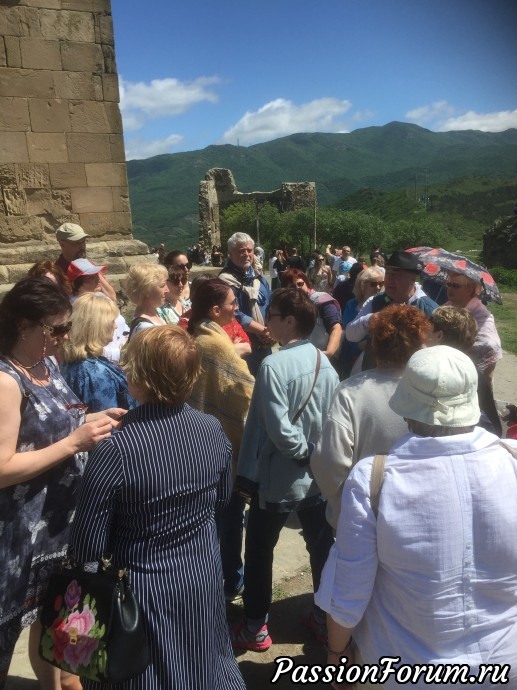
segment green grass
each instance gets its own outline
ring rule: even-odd
[[[517,354],[517,292],[512,293],[502,293],[503,305],[490,304],[488,309],[493,313],[497,328],[499,334],[502,342],[503,349],[513,354]]]

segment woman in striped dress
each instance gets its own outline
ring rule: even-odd
[[[228,503],[231,486],[231,447],[217,419],[185,405],[200,368],[198,345],[184,330],[174,325],[159,328],[145,329],[131,339],[125,356],[129,390],[140,406],[128,412],[121,430],[107,443],[101,443],[87,463],[71,538],[73,554],[81,561],[93,561],[109,551],[118,566],[128,568],[130,582],[143,611],[151,652],[151,663],[144,673],[124,683],[107,686],[121,690],[246,690],[231,649],[226,621],[221,564],[214,516]],[[84,681],[85,690],[97,689],[97,683]]]

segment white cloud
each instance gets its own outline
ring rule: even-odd
[[[324,98],[315,100],[299,106],[294,105],[291,101],[280,98],[267,103],[255,112],[248,111],[237,123],[225,132],[222,138],[222,142],[236,144],[238,139],[241,144],[252,144],[271,140],[299,132],[332,132],[343,131],[344,123],[336,121],[338,117],[342,116],[351,108],[351,103],[346,100],[342,101],[335,98]]]
[[[439,131],[464,130],[478,130],[488,132],[500,132],[512,128],[517,128],[517,110],[505,111],[489,113],[478,113],[471,111],[457,117],[448,119],[440,125]]]
[[[126,160],[143,159],[161,154],[168,153],[184,139],[181,135],[173,134],[161,139],[147,141],[140,137],[132,137],[125,142],[126,156]]]
[[[498,132],[517,127],[517,110],[486,113],[478,113],[474,111],[470,111],[460,114],[457,108],[444,101],[438,101],[428,105],[422,106],[406,112],[406,118],[410,121],[435,131],[476,130],[491,132]]]
[[[120,94],[120,104],[125,130],[130,131],[141,129],[148,120],[163,117],[180,115],[199,103],[204,102],[217,102],[218,96],[211,87],[220,83],[219,77],[199,77],[193,81],[183,82],[175,78],[155,79],[148,83],[126,81],[121,77],[119,78]]]
[[[436,101],[429,105],[425,105],[406,112],[406,118],[413,122],[422,126],[442,119],[454,115],[455,111],[454,107],[442,100],[443,101]]]

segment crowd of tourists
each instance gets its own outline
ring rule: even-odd
[[[55,232],[62,251],[57,261],[40,261],[5,296],[0,306],[0,552],[3,562],[0,592],[0,688],[4,687],[20,630],[29,626],[29,658],[42,690],[91,690],[99,685],[80,676],[90,627],[82,620],[58,637],[61,659],[76,659],[69,671],[49,664],[39,656],[40,611],[53,567],[69,554],[79,563],[93,564],[108,553],[118,568],[127,568],[131,586],[142,610],[151,661],[140,675],[109,686],[121,690],[242,690],[246,687],[235,658],[235,650],[263,652],[273,644],[270,628],[274,550],[289,515],[296,511],[309,557],[315,599],[299,618],[326,652],[326,661],[311,672],[334,688],[350,688],[360,675],[346,676],[345,665],[366,673],[362,687],[439,687],[443,669],[463,668],[484,687],[517,686],[517,442],[505,438],[492,389],[493,371],[503,352],[492,316],[482,302],[482,286],[461,272],[448,274],[446,303],[440,306],[426,294],[418,280],[423,267],[416,254],[400,249],[387,256],[375,245],[368,260],[353,257],[349,246],[314,253],[307,267],[296,250],[276,249],[269,260],[270,280],[264,274],[265,256],[247,233],[230,236],[225,259],[216,247],[218,272],[191,274],[189,256],[180,250],[162,253],[159,262],[137,262],[130,267],[124,289],[135,310],[128,323],[121,314],[105,269],[86,258],[87,234],[77,224],[65,223]],[[226,605],[242,596],[243,618],[229,627]],[[383,673],[380,658],[395,659],[391,672]]]

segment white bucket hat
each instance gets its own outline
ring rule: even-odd
[[[458,350],[444,345],[419,350],[410,358],[405,371],[396,389],[389,402],[391,409],[400,416],[434,426],[466,427],[475,425],[479,422],[480,412],[477,392],[478,376],[475,367],[470,358]]]

